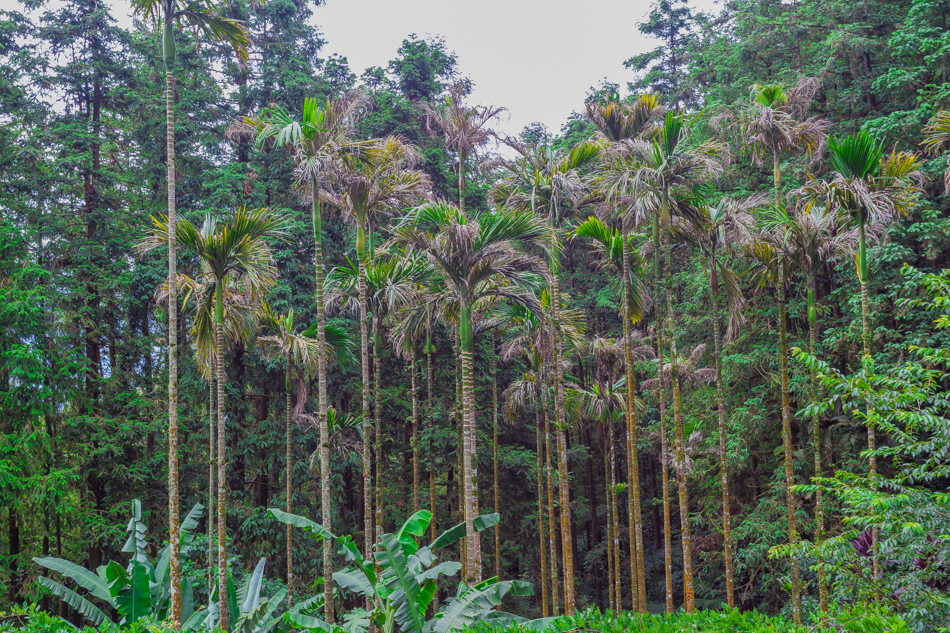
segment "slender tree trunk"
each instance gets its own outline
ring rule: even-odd
[[[381,334],[379,328],[379,321],[380,315],[374,315],[373,342],[374,404],[375,472],[375,490],[376,494],[375,523],[376,535],[383,534],[383,501],[382,482],[383,478],[382,465],[382,432],[381,425],[382,399],[381,340]]]
[[[415,341],[413,341],[410,353],[410,364],[412,400],[412,435],[411,442],[413,469],[413,513],[418,512],[420,508],[420,475],[418,441],[418,408],[417,377]]]
[[[659,401],[661,452],[660,456],[663,512],[665,585],[666,595],[666,612],[672,615],[674,608],[673,601],[671,511],[669,495],[669,467],[666,408],[666,373],[663,369],[664,358],[663,321],[659,304],[656,309],[656,326],[659,387]],[[654,287],[658,293],[666,294],[665,288],[661,287],[660,281],[662,274],[660,262],[660,227],[659,218],[655,216],[653,230],[654,254]]]
[[[635,404],[635,381],[633,373],[632,338],[631,328],[633,320],[629,312],[629,294],[632,288],[629,236],[625,231],[623,238],[623,289],[626,296],[624,303],[625,316],[623,329],[626,385],[626,415],[629,493],[628,494],[628,519],[630,535],[630,562],[632,583],[631,588],[633,611],[646,613],[646,596],[642,525],[642,516],[639,474],[637,428],[638,423]]]
[[[778,264],[778,273],[776,281],[778,294],[778,320],[780,340],[780,357],[784,460],[789,542],[795,544],[799,539],[796,524],[796,502],[792,488],[794,484],[793,455],[791,424],[791,413],[789,389],[788,353],[785,298],[785,283],[784,262],[780,260]],[[802,625],[801,584],[799,562],[796,556],[791,557],[791,591],[793,622],[797,625]]]
[[[605,546],[608,564],[608,576],[607,581],[609,609],[613,612],[617,612],[616,595],[614,589],[616,572],[613,545],[614,538],[613,507],[613,500],[610,485],[610,471],[609,440],[605,435],[605,446],[603,451],[604,473],[604,486],[606,509],[606,516],[607,530]]]
[[[493,476],[494,498],[494,513],[500,514],[499,470],[498,451],[499,442],[498,433],[497,373],[497,359],[495,351],[495,338],[493,330],[491,340],[492,344],[491,351],[492,393],[493,419]],[[494,552],[494,563],[495,577],[501,578],[501,547],[500,522],[494,526],[494,539],[495,543]]]
[[[475,422],[473,366],[473,335],[471,319],[471,305],[463,298],[460,311],[460,321],[459,330],[462,374],[463,438],[463,470],[462,477],[464,494],[463,495],[464,519],[466,530],[466,575],[465,582],[471,586],[478,581],[479,571],[478,567],[477,544],[474,526],[474,476],[473,457]]]
[[[813,357],[817,357],[817,337],[818,333],[817,316],[817,277],[813,268],[809,275],[809,286],[807,291],[809,330],[809,354]],[[812,416],[813,434],[814,478],[822,477],[821,436],[821,427],[820,416],[816,413]],[[829,602],[827,575],[824,566],[820,566],[817,573],[819,590],[819,605],[821,616],[821,626],[827,626],[828,600]],[[822,490],[817,488],[815,502],[815,544],[819,546],[824,542],[825,537]],[[820,395],[820,385],[816,371],[813,367],[810,372],[810,380],[812,384],[812,403],[818,403]]]
[[[327,421],[328,403],[327,388],[325,316],[323,255],[322,250],[322,205],[319,200],[319,180],[315,177],[313,181],[312,219],[315,244],[315,296],[318,330],[317,362],[318,376],[318,415],[320,448],[321,516],[323,527],[332,531],[332,515],[330,487],[331,475],[329,432]],[[325,621],[331,624],[335,622],[333,591],[333,551],[331,539],[324,539],[322,552],[324,581]]]
[[[370,400],[369,357],[368,348],[369,344],[367,304],[367,285],[365,263],[358,253],[358,274],[360,313],[361,356],[362,386],[362,424],[364,433],[362,459],[363,473],[364,513],[364,556],[368,558],[372,556],[374,543],[373,512],[373,495],[371,449],[373,429],[370,413]],[[369,598],[367,598],[367,608],[370,608]]]
[[[717,395],[720,474],[720,481],[722,492],[723,515],[724,559],[726,585],[727,603],[730,609],[735,607],[730,506],[729,483],[726,454],[726,429],[724,391],[721,367],[722,349],[721,334],[719,316],[719,298],[718,265],[714,254],[710,253],[712,312],[712,324],[714,343],[714,355]]]
[[[542,617],[549,617],[551,612],[549,602],[547,553],[544,517],[545,513],[542,459],[543,450],[542,429],[540,383],[538,383],[536,389],[536,408],[535,412],[536,430],[537,476],[538,502],[539,545],[541,576],[540,584],[542,591]]]
[[[435,487],[435,453],[433,447],[432,439],[434,432],[434,371],[432,357],[431,331],[432,327],[430,318],[427,330],[426,352],[427,356],[427,387],[429,439],[428,447],[430,464],[429,473],[429,492],[430,510],[432,517],[430,524],[430,534],[431,540],[435,540],[437,533]]]
[[[215,299],[217,343],[215,353],[217,380],[218,449],[217,453],[218,517],[218,590],[219,624],[224,631],[228,630],[229,623],[227,597],[227,576],[228,578],[226,527],[227,499],[226,452],[225,400],[226,378],[224,368],[225,333],[224,326],[223,294],[226,282],[223,278],[216,281],[217,290]]]
[[[174,76],[170,67],[166,72],[166,120],[168,215],[168,342],[168,410],[169,420],[168,433],[169,525],[171,612],[174,628],[180,629],[182,621],[180,542],[179,484],[178,459],[179,446],[178,433],[178,343],[177,302],[176,191],[175,137],[174,118]]]
[[[546,467],[549,538],[552,609],[552,615],[559,615],[559,609],[560,577],[558,571],[557,526],[554,504],[553,466],[551,433],[546,391],[542,383],[541,394],[541,400],[544,418],[545,451]]]
[[[575,615],[572,533],[568,466],[566,446],[564,400],[564,389],[561,363],[560,312],[558,282],[559,263],[555,260],[552,272],[551,295],[552,325],[551,330],[552,344],[553,374],[555,386],[555,423],[558,447],[559,494],[561,507],[561,531],[564,580],[564,601],[565,615],[571,616]]]
[[[209,470],[208,493],[208,512],[207,527],[208,549],[207,564],[208,568],[209,610],[211,606],[211,589],[214,584],[214,571],[213,534],[216,517],[215,488],[215,470],[216,466],[215,435],[215,370],[212,370],[209,376]]]
[[[667,343],[670,353],[670,378],[673,408],[675,455],[681,525],[681,539],[683,554],[684,594],[684,606],[687,613],[695,613],[695,599],[694,595],[688,497],[685,468],[685,445],[677,350],[675,334],[675,319],[672,301],[671,226],[669,215],[668,200],[664,199],[663,208],[663,217],[664,231],[660,234],[665,242],[663,246],[665,262],[664,272],[665,298],[667,311],[666,328]]]
[[[863,366],[865,361],[871,361],[871,346],[870,315],[868,285],[868,270],[866,239],[866,223],[863,214],[859,219],[859,265],[862,320]],[[867,419],[867,440],[869,452],[869,477],[871,481],[871,487],[876,490],[877,463],[875,454],[876,446],[876,439],[873,425],[874,411],[873,407],[869,407],[866,415]],[[879,580],[881,576],[881,569],[879,551],[879,530],[877,526],[873,526],[871,531],[872,541],[872,575],[875,580]]]
[[[285,462],[286,466],[285,478],[286,511],[289,515],[292,511],[292,415],[291,389],[292,379],[290,361],[288,357],[285,379],[285,387],[286,445],[285,449],[286,453]],[[292,547],[292,535],[291,524],[286,524],[286,541],[287,563],[286,571],[288,608],[293,606],[293,582]]]

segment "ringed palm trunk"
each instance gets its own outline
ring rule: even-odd
[[[866,223],[863,212],[859,217],[859,259],[860,287],[862,318],[862,332],[863,354],[864,358],[870,361],[871,353],[871,335],[869,319],[870,314],[868,286],[868,270],[866,240]],[[869,476],[871,480],[872,489],[876,489],[877,462],[874,453],[876,447],[876,439],[874,429],[870,421],[874,418],[874,407],[869,407],[867,414],[867,440],[869,453]],[[879,530],[875,525],[872,529],[872,574],[875,580],[880,579],[881,571],[879,552]]]
[[[609,421],[610,444],[609,449],[610,481],[611,521],[613,526],[612,533],[612,544],[615,570],[614,579],[615,604],[618,611],[622,609],[621,574],[620,570],[621,566],[619,527],[618,496],[616,492],[616,453],[613,421]]]
[[[177,278],[176,215],[176,181],[174,111],[174,76],[170,66],[166,71],[166,120],[168,216],[168,244],[169,248],[168,271],[168,410],[169,420],[168,435],[169,521],[171,612],[174,628],[180,628],[182,623],[179,491],[178,453],[179,449],[177,408],[178,398]],[[166,20],[166,38],[170,35],[171,22]]]
[[[420,478],[418,440],[418,403],[416,378],[416,357],[415,342],[413,342],[411,350],[410,363],[412,402],[412,433],[411,442],[413,469],[413,513],[418,512],[420,508],[419,498],[420,488],[419,484]]]
[[[810,271],[809,287],[807,292],[808,304],[809,336],[809,352],[812,357],[817,357],[817,337],[818,331],[816,298],[817,300],[817,278],[814,270]],[[813,429],[813,449],[815,477],[822,477],[821,434],[820,417],[817,413],[812,417]],[[827,573],[822,565],[818,570],[819,602],[822,626],[826,626],[827,622],[828,602],[829,597],[828,592]],[[819,546],[824,542],[825,537],[822,490],[818,488],[815,501],[815,543]],[[812,394],[813,402],[817,404],[820,394],[820,387],[816,369],[812,368],[810,378],[812,385]]]
[[[321,506],[321,518],[323,526],[332,531],[332,519],[330,490],[331,474],[329,439],[327,420],[328,403],[327,394],[325,313],[324,296],[324,279],[322,245],[322,206],[319,200],[319,181],[314,177],[313,184],[312,219],[315,244],[315,294],[318,330],[317,362],[318,376],[318,415],[320,450]],[[329,623],[334,623],[333,574],[332,542],[325,539],[323,545],[325,620]]]
[[[208,554],[207,559],[208,588],[212,587],[214,583],[214,568],[213,535],[216,514],[215,495],[214,485],[215,481],[215,466],[216,462],[215,453],[215,380],[213,374],[209,379],[209,469],[208,492],[208,505],[209,511],[207,523]],[[209,609],[211,604],[211,594],[209,590]]]
[[[543,451],[540,384],[537,382],[536,393],[536,409],[535,413],[536,423],[536,434],[538,510],[539,544],[541,578],[540,583],[542,591],[542,617],[549,617],[550,612],[548,582],[549,578],[548,573],[545,527],[544,487],[542,482],[543,474],[543,464],[542,455]]]
[[[219,624],[224,631],[228,631],[227,576],[228,576],[226,538],[227,491],[226,464],[225,394],[226,380],[224,369],[224,352],[225,340],[223,304],[224,278],[216,282],[217,290],[215,299],[216,337],[215,357],[217,380],[218,449],[217,454],[218,530],[218,588]]]
[[[290,359],[286,365],[285,385],[286,445],[285,465],[286,463],[285,480],[286,511],[289,515],[292,511],[292,419],[291,385],[292,383]],[[291,527],[288,523],[286,533],[286,547],[287,557],[286,568],[288,607],[293,606],[293,595],[292,534]]]
[[[429,472],[429,492],[430,510],[432,517],[430,524],[430,534],[431,540],[435,540],[437,532],[435,488],[435,455],[432,444],[432,436],[434,432],[434,371],[432,359],[431,324],[431,319],[427,331],[427,394],[428,422],[430,439],[428,444],[430,465]]]
[[[460,343],[462,390],[463,471],[462,475],[464,519],[466,530],[466,546],[465,550],[466,566],[466,583],[472,586],[477,580],[479,575],[477,549],[474,526],[474,512],[473,457],[475,424],[473,366],[473,335],[471,319],[471,306],[467,298],[463,298],[461,303],[459,333]]]
[[[553,466],[551,433],[546,391],[542,384],[542,407],[544,415],[545,453],[546,464],[547,494],[551,580],[552,615],[558,615],[559,611],[560,585],[560,576],[558,572],[557,525],[554,504]]]
[[[555,260],[552,272],[551,296],[552,322],[551,330],[555,388],[555,422],[557,437],[559,494],[561,510],[561,534],[564,577],[564,605],[565,615],[571,616],[575,615],[572,533],[568,466],[566,444],[564,402],[565,398],[561,363],[561,343],[559,326],[560,314],[558,282],[559,262]]]
[[[666,386],[665,373],[662,369],[662,363],[664,347],[663,340],[663,324],[659,306],[657,306],[656,320],[657,354],[660,364],[658,372],[659,384],[660,435],[661,443],[661,453],[660,457],[663,511],[664,523],[664,554],[666,605],[666,612],[672,615],[674,608],[673,603],[671,510],[669,494],[669,469],[666,411]],[[654,287],[661,292],[660,278],[661,274],[660,257],[660,236],[659,219],[655,216],[653,230],[654,254]]]
[[[723,514],[724,560],[726,583],[727,603],[730,609],[735,607],[732,549],[730,496],[726,454],[726,432],[724,391],[721,367],[722,347],[719,317],[719,290],[717,260],[714,253],[711,253],[711,272],[712,324],[714,339],[714,356],[717,396],[719,448],[720,474],[720,481],[722,492]]]
[[[645,568],[643,546],[641,499],[639,477],[637,427],[638,421],[636,416],[634,386],[632,346],[631,317],[627,312],[629,304],[626,300],[624,304],[625,315],[623,328],[626,384],[626,416],[629,494],[628,495],[628,519],[631,545],[630,554],[632,607],[634,611],[646,612]],[[623,272],[624,293],[631,293],[630,254],[628,235],[623,233]]]
[[[662,236],[665,242],[663,246],[665,263],[664,270],[665,299],[667,310],[666,334],[671,361],[670,379],[671,385],[674,423],[674,440],[681,529],[681,541],[683,553],[684,593],[684,605],[687,613],[695,613],[695,601],[693,581],[688,495],[686,483],[685,462],[685,440],[684,435],[675,332],[675,319],[672,302],[671,243],[668,199],[663,199],[664,229]]]
[[[373,343],[374,403],[373,409],[374,413],[375,465],[375,488],[376,496],[375,519],[375,533],[378,535],[383,533],[382,467],[382,439],[381,418],[382,400],[381,396],[382,378],[382,373],[380,365],[381,347],[381,335],[379,329],[379,314],[374,316]]]
[[[788,522],[789,543],[797,543],[799,539],[796,524],[796,503],[792,487],[794,483],[793,452],[791,426],[791,414],[789,390],[788,352],[786,319],[785,296],[784,262],[780,260],[778,264],[777,288],[778,292],[778,319],[779,323],[781,386],[785,482]],[[801,589],[800,569],[797,557],[793,556],[791,560],[791,591],[793,620],[796,625],[802,624]]]
[[[610,610],[615,612],[619,609],[616,604],[614,587],[615,569],[615,563],[613,545],[613,522],[612,495],[610,487],[610,464],[609,449],[605,446],[603,452],[604,474],[604,482],[606,509],[607,527],[606,541],[607,567],[608,575],[607,584],[609,601],[608,602]],[[605,436],[605,445],[610,441]]]
[[[492,337],[491,361],[492,383],[493,429],[493,477],[494,499],[494,512],[500,515],[499,469],[498,452],[499,441],[498,434],[497,375],[497,360],[494,347],[494,331]],[[494,526],[494,559],[495,576],[501,578],[501,549],[500,522]]]
[[[358,274],[361,348],[362,405],[363,447],[362,457],[363,475],[364,519],[364,556],[369,558],[372,554],[374,544],[373,515],[373,500],[371,446],[373,431],[370,415],[369,357],[368,350],[369,343],[367,305],[367,284],[364,257],[358,252]]]

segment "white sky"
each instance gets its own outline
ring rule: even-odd
[[[358,76],[369,66],[385,66],[394,57],[403,39],[413,32],[420,37],[444,36],[448,50],[456,52],[459,72],[474,82],[473,102],[508,107],[508,117],[496,127],[513,136],[529,123],[540,121],[556,134],[572,112],[581,110],[587,90],[604,79],[619,84],[623,93],[633,74],[623,67],[623,60],[656,47],[656,42],[641,35],[636,26],[649,14],[650,0],[451,0],[326,0],[326,5],[315,9],[312,20],[328,41],[321,54],[325,56],[335,53],[347,58],[352,71]],[[105,0],[113,9],[113,14],[123,27],[131,24],[128,0]],[[690,0],[695,12],[717,10],[718,0]]]

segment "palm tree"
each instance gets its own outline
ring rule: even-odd
[[[327,277],[328,306],[337,306],[349,313],[362,315],[371,314],[373,321],[373,362],[375,370],[375,432],[370,422],[369,405],[368,327],[364,321],[361,325],[361,344],[366,343],[361,349],[364,399],[363,407],[364,443],[363,462],[365,467],[371,459],[368,451],[369,437],[374,435],[376,446],[377,491],[381,491],[381,385],[380,356],[381,340],[379,331],[380,321],[419,296],[419,286],[428,282],[431,271],[426,261],[417,255],[400,251],[390,254],[379,252],[372,258],[365,258],[333,269]],[[364,473],[364,494],[372,499],[373,489],[369,476],[373,470],[367,469]],[[382,506],[380,497],[377,501],[376,527],[382,529]],[[369,506],[365,520],[369,522],[369,535],[372,534],[374,517]],[[397,344],[397,350],[401,345],[409,346],[406,339]],[[371,539],[366,545],[371,552],[374,543]]]
[[[214,318],[216,334],[215,353],[217,388],[218,432],[218,554],[219,620],[221,626],[226,630],[228,619],[227,592],[223,590],[227,583],[226,514],[227,488],[225,482],[225,395],[224,350],[226,333],[224,305],[229,283],[243,285],[256,301],[260,300],[276,280],[278,273],[273,264],[272,254],[264,237],[282,237],[286,234],[287,222],[283,216],[272,214],[265,209],[249,211],[244,207],[233,211],[227,222],[220,226],[209,215],[200,229],[187,220],[179,217],[175,230],[178,242],[197,255],[202,265],[214,280]],[[153,231],[136,246],[140,252],[146,252],[167,244],[170,225],[165,216],[153,219]]]
[[[246,118],[243,123],[255,131],[258,144],[272,143],[285,148],[292,155],[296,164],[295,177],[298,190],[310,193],[315,255],[315,297],[317,317],[317,340],[321,351],[326,349],[324,293],[322,214],[320,195],[322,176],[341,156],[354,150],[355,123],[368,107],[368,98],[358,91],[338,100],[327,100],[323,107],[313,98],[304,99],[302,116],[298,119],[279,106],[266,109],[256,118]],[[328,403],[327,396],[325,352],[318,353],[318,419],[321,450],[321,522],[326,529],[332,530],[332,517],[329,484],[330,479],[329,436],[325,420]],[[332,591],[332,545],[328,539],[323,544],[325,615],[326,622],[334,623],[334,607]]]
[[[924,144],[927,151],[931,154],[936,155],[950,148],[950,111],[946,110],[941,110],[930,121],[923,131],[925,138]],[[946,190],[950,192],[950,159],[948,159],[948,167],[944,175],[944,185]]]
[[[215,443],[215,370],[216,366],[215,283],[210,271],[206,270],[194,277],[178,273],[175,288],[183,294],[182,311],[187,313],[191,303],[192,323],[189,334],[194,347],[199,372],[209,385],[209,401],[208,506],[209,511],[207,525],[208,552],[207,559],[208,587],[214,586],[214,550],[213,527],[216,514],[215,491],[216,450]],[[247,285],[244,278],[232,279],[226,289],[224,304],[225,335],[228,343],[243,341],[245,345],[249,344],[258,324],[256,310],[252,302],[254,293]],[[158,305],[168,301],[168,284],[164,283],[155,294]],[[209,607],[213,597],[209,592]]]
[[[370,393],[368,348],[369,344],[366,277],[367,257],[372,255],[372,246],[367,250],[367,234],[371,243],[373,233],[383,215],[422,197],[428,191],[428,179],[424,173],[413,169],[420,159],[419,149],[397,137],[389,137],[361,144],[357,151],[340,157],[335,163],[330,178],[333,189],[321,192],[323,200],[340,209],[356,229],[356,262],[359,274],[359,315],[361,326],[361,354],[363,387],[364,445],[364,460],[365,550],[368,556],[373,546],[372,479],[370,437]],[[375,372],[377,405],[374,409],[376,418],[375,444],[377,479],[375,488],[377,497],[376,520],[377,531],[381,529],[381,437],[379,433],[379,373]],[[374,367],[378,367],[378,347],[374,336]]]
[[[265,360],[285,359],[285,477],[286,513],[292,513],[292,422],[302,411],[306,398],[297,401],[297,410],[292,410],[291,404],[293,377],[296,372],[299,381],[304,382],[306,374],[316,368],[319,349],[317,339],[294,332],[294,313],[292,309],[284,316],[276,314],[266,304],[261,308],[262,320],[276,333],[258,338],[257,343]],[[286,533],[286,579],[288,591],[288,606],[292,605],[293,595],[292,538],[289,524]]]
[[[426,129],[431,134],[439,132],[443,135],[447,145],[457,152],[459,162],[458,183],[460,211],[465,212],[466,171],[467,160],[473,151],[488,141],[493,134],[489,125],[507,109],[493,106],[469,106],[465,101],[469,86],[461,82],[450,87],[441,109],[436,109],[427,104],[422,104],[426,120]]]
[[[810,181],[798,193],[804,201],[807,212],[817,201],[854,222],[858,229],[857,269],[860,287],[862,326],[863,362],[871,362],[871,338],[868,287],[869,270],[867,256],[867,234],[869,225],[884,224],[906,214],[912,205],[924,177],[919,169],[921,162],[917,155],[896,151],[885,155],[882,143],[864,131],[841,139],[828,139],[829,159],[834,173],[829,181]],[[868,411],[867,437],[869,453],[869,473],[871,480],[877,476],[876,439],[871,421],[873,411]],[[881,574],[878,552],[878,529],[872,528],[873,574],[876,579]]]
[[[740,113],[738,118],[744,147],[750,151],[753,161],[760,165],[771,159],[773,172],[774,206],[783,207],[781,162],[784,155],[805,153],[809,156],[819,155],[825,140],[828,124],[826,120],[815,117],[806,118],[806,112],[819,86],[817,79],[802,77],[795,86],[787,89],[781,84],[767,85],[754,84],[750,91],[750,100]],[[793,621],[799,626],[802,622],[800,572],[797,559],[792,558],[792,583],[791,584]],[[779,286],[779,305],[781,325],[784,329],[785,255],[774,262],[776,266],[774,279]],[[793,493],[789,490],[789,525],[790,539],[794,530]],[[790,423],[790,412],[785,411],[787,392],[783,386],[783,426]],[[791,459],[789,453],[786,460],[786,483],[791,486]],[[787,359],[783,351],[782,365],[787,367]],[[791,451],[788,443],[786,450]]]
[[[167,179],[167,216],[171,225],[177,224],[175,192],[176,183],[174,105],[174,75],[177,47],[175,38],[176,30],[186,26],[201,32],[211,40],[227,43],[233,47],[240,62],[246,62],[249,39],[244,23],[221,16],[220,9],[207,0],[132,0],[133,11],[147,20],[154,21],[162,35],[162,56],[165,69]],[[169,408],[169,500],[171,615],[175,628],[180,628],[182,624],[178,463],[178,429],[177,408],[178,404],[177,277],[177,252],[176,237],[173,230],[168,237],[168,356],[169,384],[168,388]]]
[[[597,217],[591,216],[575,228],[571,235],[593,239],[593,247],[601,256],[600,266],[620,274],[622,307],[621,317],[624,321],[624,356],[626,396],[625,403],[634,402],[634,380],[632,368],[634,359],[633,334],[629,326],[641,320],[646,310],[648,299],[642,277],[642,262],[637,254],[631,253],[630,235],[610,227]],[[628,480],[630,484],[628,515],[630,533],[633,537],[630,561],[634,610],[642,611],[646,610],[646,592],[644,558],[642,538],[642,523],[637,450],[637,420],[635,407],[626,407],[627,429],[626,446],[628,454]]]
[[[519,304],[500,303],[497,318],[510,326],[505,330],[511,335],[500,347],[500,358],[507,362],[519,357],[525,357],[531,369],[505,391],[506,415],[512,418],[517,408],[534,403],[537,424],[539,517],[543,517],[545,509],[543,494],[542,475],[546,475],[548,531],[546,543],[543,525],[539,525],[542,557],[547,552],[549,559],[542,559],[542,575],[551,579],[551,613],[557,614],[559,597],[557,549],[557,525],[555,519],[555,495],[553,482],[552,451],[548,401],[551,377],[545,378],[546,368],[550,367],[552,354],[550,330],[550,293],[544,290],[537,299],[542,312],[534,312]],[[576,309],[567,308],[559,311],[558,327],[568,348],[580,352],[586,345],[584,318],[582,312]],[[544,572],[545,560],[550,560],[550,573]],[[544,466],[542,469],[542,452],[544,456]]]
[[[435,271],[443,278],[444,290],[430,298],[430,302],[458,305],[462,368],[463,444],[464,519],[466,526],[466,582],[470,583],[481,575],[477,565],[479,558],[474,528],[473,472],[472,461],[475,455],[475,411],[474,404],[472,308],[479,300],[491,296],[505,297],[508,301],[536,309],[540,308],[532,291],[544,273],[542,261],[516,250],[517,244],[541,249],[545,254],[553,250],[552,238],[549,228],[534,214],[501,209],[472,218],[450,203],[437,202],[421,206],[408,215],[394,233],[394,240],[426,256]]]
[[[526,145],[506,137],[505,143],[520,154],[516,159],[499,159],[495,162],[506,174],[492,191],[493,201],[524,211],[539,213],[546,219],[555,235],[561,222],[584,201],[590,192],[588,180],[582,172],[598,159],[603,148],[602,143],[584,140],[565,153],[546,146]],[[558,473],[561,508],[561,534],[564,563],[564,592],[565,614],[574,616],[574,574],[568,467],[567,463],[562,365],[561,333],[557,327],[551,327],[551,363],[555,390],[554,409],[558,443]],[[553,249],[549,255],[551,308],[552,323],[560,323],[561,298],[558,287],[558,278],[560,266],[560,249]]]
[[[817,358],[818,313],[817,306],[818,272],[825,263],[857,251],[858,239],[858,229],[842,227],[839,215],[822,206],[812,206],[807,213],[790,214],[786,208],[768,207],[758,214],[765,220],[765,224],[783,232],[782,242],[796,261],[796,266],[804,272],[806,279],[807,310],[809,326],[809,354]],[[816,412],[812,417],[813,429],[813,452],[815,477],[822,477],[822,463],[820,445],[820,419]],[[815,500],[815,540],[818,545],[824,541],[824,519],[822,491],[818,489]],[[827,577],[824,568],[819,568],[818,573],[820,610],[824,618],[828,608],[828,594]],[[820,387],[816,369],[812,368],[810,378],[812,385],[812,401],[816,403],[820,400]],[[879,237],[877,227],[872,225],[870,235],[876,241]]]
[[[587,118],[597,127],[599,133],[610,143],[644,137],[654,130],[657,117],[662,114],[663,108],[655,95],[645,94],[630,102],[621,101],[617,95],[604,103],[589,101],[586,105]],[[634,610],[646,612],[646,585],[642,530],[642,515],[639,482],[639,460],[635,457],[628,461],[628,479],[631,489],[628,499],[628,521],[635,546],[631,548],[631,574],[634,579],[632,589]],[[634,403],[634,389],[631,326],[643,316],[628,312],[622,319],[625,344],[627,403]],[[632,273],[629,244],[629,232],[635,216],[629,213],[624,217],[622,248],[622,279],[629,280]],[[635,412],[631,405],[626,412],[628,452],[635,456],[637,443],[637,421]],[[630,292],[632,282],[628,281],[623,287],[624,292]],[[624,305],[630,308],[630,297],[624,300]]]
[[[698,191],[711,179],[721,173],[728,155],[725,145],[712,141],[690,143],[690,130],[696,118],[681,114],[667,113],[664,121],[649,140],[635,139],[618,143],[613,146],[602,177],[608,197],[620,192],[630,196],[631,214],[642,215],[647,211],[653,212],[657,246],[664,252],[663,280],[666,308],[666,319],[663,336],[671,357],[677,357],[675,331],[676,321],[672,303],[671,251],[674,225],[671,217],[675,211],[688,222],[702,222],[701,215],[697,213]],[[676,363],[671,375],[676,465],[681,518],[684,567],[684,600],[687,612],[695,612],[688,500],[684,469],[685,447],[682,406]]]
[[[701,250],[707,260],[712,306],[711,328],[713,332],[714,348],[714,366],[716,378],[720,474],[723,508],[723,544],[727,602],[730,609],[735,607],[729,480],[726,456],[726,419],[724,389],[722,374],[722,336],[719,313],[720,292],[724,293],[728,316],[727,338],[731,338],[744,320],[743,313],[744,299],[739,282],[739,277],[726,262],[721,259],[720,250],[731,246],[740,240],[745,228],[753,221],[747,210],[763,204],[764,200],[758,195],[745,200],[723,199],[719,204],[704,208],[705,222],[684,227],[684,237]]]

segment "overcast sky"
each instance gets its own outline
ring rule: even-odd
[[[555,134],[573,111],[580,111],[588,89],[606,79],[624,88],[633,75],[622,64],[629,57],[653,49],[657,43],[640,35],[636,25],[648,15],[651,0],[467,0],[326,0],[326,5],[315,9],[312,20],[325,36],[324,56],[335,53],[345,57],[358,77],[369,66],[385,66],[394,56],[403,39],[414,33],[421,37],[444,36],[447,48],[457,54],[459,71],[475,83],[475,102],[507,107],[508,118],[497,126],[507,134],[517,134],[527,124],[539,120]],[[120,24],[130,25],[128,0],[107,0]],[[715,11],[717,0],[691,0],[694,11]]]

